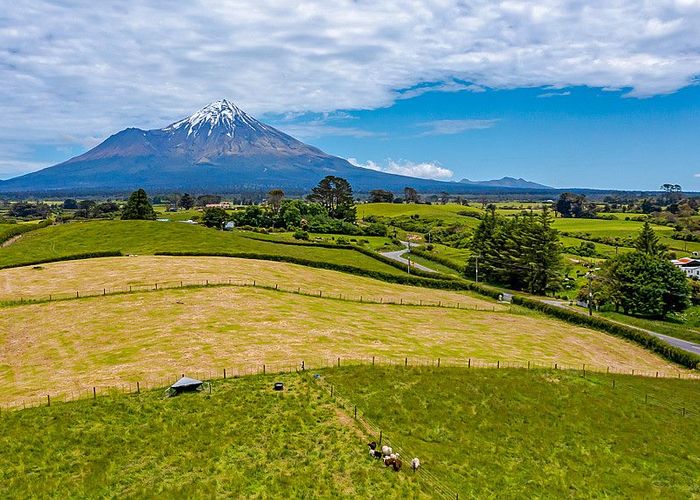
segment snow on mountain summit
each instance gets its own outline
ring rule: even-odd
[[[172,124],[161,130],[169,132],[179,130],[184,128],[187,132],[188,138],[191,134],[197,136],[200,131],[207,131],[207,135],[211,135],[213,130],[219,128],[227,135],[231,138],[237,126],[248,127],[260,131],[267,129],[267,127],[248,115],[234,104],[226,99],[222,99],[211,103],[188,117]]]

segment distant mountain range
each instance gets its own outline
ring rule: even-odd
[[[474,186],[498,187],[505,188],[524,189],[547,190],[552,190],[557,189],[548,186],[525,180],[522,178],[505,177],[496,180],[478,181],[472,181],[465,178],[458,182]]]
[[[141,187],[153,191],[231,192],[256,191],[277,187],[288,190],[307,191],[328,174],[347,178],[358,193],[380,188],[399,192],[408,185],[422,192],[463,193],[481,191],[551,189],[522,179],[504,178],[499,180],[475,182],[465,179],[460,182],[445,182],[401,176],[355,166],[344,159],[327,154],[253,118],[225,99],[210,104],[190,116],[161,129],[149,130],[129,128],[111,136],[99,145],[83,154],[42,170],[0,182],[0,192],[15,193],[125,192]]]

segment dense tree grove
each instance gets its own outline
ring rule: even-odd
[[[131,194],[127,202],[122,211],[121,219],[126,220],[152,220],[156,218],[155,212],[144,189],[139,189]]]
[[[603,267],[600,278],[601,286],[600,292],[596,295],[602,303],[612,305],[616,311],[622,309],[624,313],[659,317],[663,317],[672,312],[681,312],[691,305],[692,289],[684,273],[670,262],[664,254],[664,249],[660,244],[657,236],[649,224],[645,223],[634,244],[636,251],[607,260]]]
[[[36,203],[20,201],[11,205],[9,210],[8,215],[12,217],[25,218],[46,218],[51,211],[49,205],[42,203]]]
[[[394,200],[394,195],[392,192],[380,189],[370,190],[368,201],[370,203],[392,203]]]
[[[184,193],[180,199],[179,198],[178,204],[182,209],[188,210],[194,207],[195,205],[195,201],[193,197],[189,194],[188,193]]]
[[[311,194],[307,196],[307,200],[321,204],[326,210],[331,218],[354,222],[356,218],[356,210],[354,205],[353,192],[350,183],[345,179],[334,176],[327,176],[319,182],[318,186],[313,188]]]
[[[495,207],[490,207],[476,229],[471,241],[470,247],[473,256],[467,266],[467,272],[470,277],[474,275],[478,263],[479,273],[484,280],[507,285],[511,288],[525,290],[531,293],[542,294],[558,290],[561,286],[562,275],[561,250],[558,233],[551,225],[552,219],[549,210],[545,209],[538,215],[533,213],[509,218],[498,216],[495,211]]]
[[[596,205],[587,201],[586,196],[573,193],[562,193],[554,206],[555,211],[563,217],[568,218],[572,217],[581,218],[591,218],[595,217]]]

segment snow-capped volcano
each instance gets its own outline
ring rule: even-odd
[[[226,99],[213,102],[186,118],[176,122],[162,129],[164,131],[174,131],[182,129],[186,130],[187,136],[196,135],[201,132],[206,132],[208,136],[217,128],[223,129],[227,135],[233,135],[237,127],[249,127],[260,131],[270,129],[248,115],[232,103]]]
[[[190,116],[159,129],[147,130],[129,128],[111,136],[94,148],[81,155],[54,166],[5,181],[0,181],[0,192],[35,192],[94,193],[125,192],[141,187],[162,192],[182,191],[207,192],[231,192],[254,191],[276,188],[298,191],[305,191],[316,185],[324,176],[331,175],[347,178],[358,192],[379,188],[400,191],[408,185],[423,191],[465,192],[465,184],[441,182],[390,174],[354,166],[344,159],[327,154],[251,117],[228,100],[222,99],[206,106]]]

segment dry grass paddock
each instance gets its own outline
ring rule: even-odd
[[[61,294],[73,294],[77,291],[84,295],[89,292],[98,293],[103,290],[128,289],[129,285],[137,286],[168,282],[174,284],[180,281],[187,283],[227,280],[255,282],[289,289],[300,287],[302,291],[345,296],[364,299],[415,302],[424,301],[434,303],[439,301],[473,308],[504,309],[500,304],[465,292],[457,292],[391,284],[372,279],[329,270],[311,268],[288,263],[237,258],[209,257],[137,256],[92,259],[51,263],[38,266],[0,270],[0,300],[40,298]]]
[[[474,358],[486,361],[534,361],[578,365],[583,364],[673,372],[677,368],[642,348],[606,334],[574,326],[533,313],[488,312],[427,307],[356,303],[253,288],[213,288],[164,290],[19,306],[5,309],[0,319],[0,402],[16,404],[37,397],[129,382],[155,380],[195,371],[211,370],[220,375],[222,368],[307,361],[309,365],[334,358],[372,357],[415,358]],[[242,260],[242,264],[261,265],[271,277],[298,279],[327,272]],[[342,275],[343,280],[327,284],[337,289],[356,279]],[[48,277],[52,266],[37,273]],[[418,288],[414,293],[432,293]],[[139,262],[125,259],[114,262]]]

